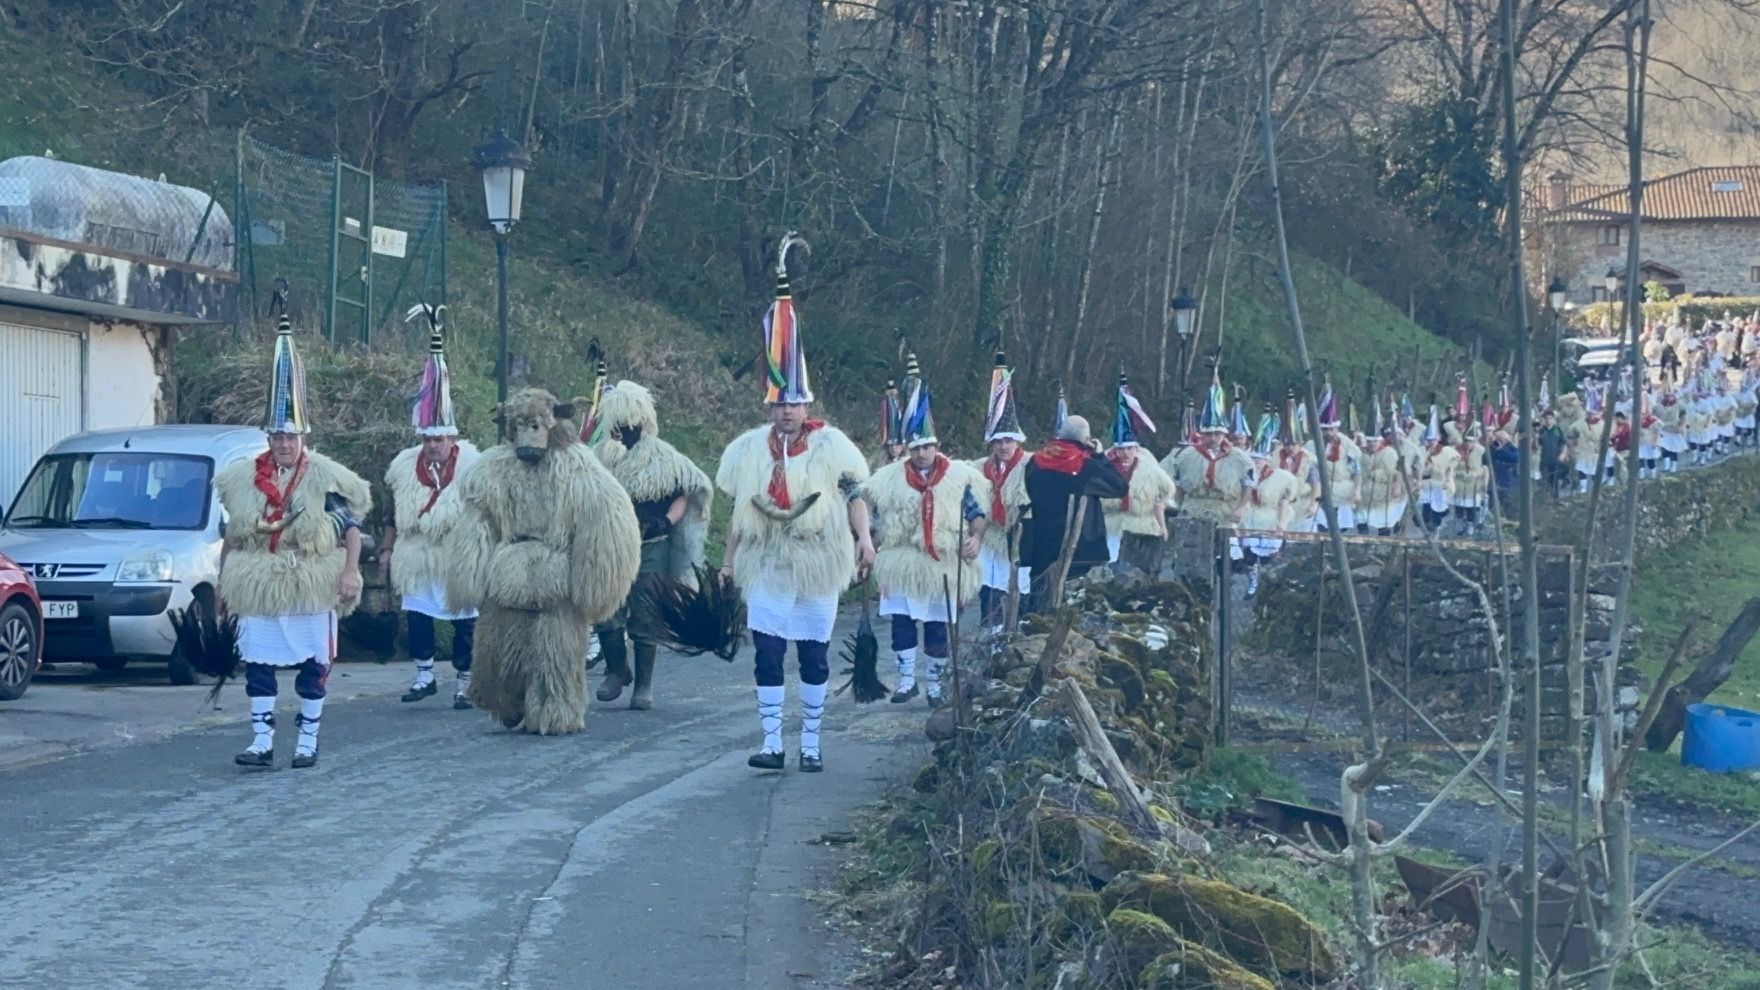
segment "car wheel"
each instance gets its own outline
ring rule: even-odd
[[[91,661],[96,668],[103,673],[112,674],[118,673],[126,667],[129,661],[125,658],[117,657],[98,658]]]
[[[36,670],[39,661],[38,624],[30,611],[20,604],[12,603],[0,610],[0,700],[16,700],[24,694]]]

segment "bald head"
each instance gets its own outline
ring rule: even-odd
[[[1091,436],[1089,424],[1085,417],[1075,415],[1067,416],[1057,431],[1057,439],[1070,441],[1087,444]]]

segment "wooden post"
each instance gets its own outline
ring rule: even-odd
[[[1065,678],[1061,683],[1062,696],[1071,717],[1080,749],[1098,769],[1110,790],[1118,799],[1123,810],[1141,827],[1158,832],[1161,825],[1150,810],[1144,797],[1113,747],[1080,684],[1072,678]]]
[[[1687,705],[1702,701],[1730,677],[1735,661],[1760,630],[1760,598],[1751,598],[1726,629],[1713,649],[1680,684],[1669,690],[1656,717],[1645,736],[1646,747],[1654,752],[1665,752],[1685,726]]]

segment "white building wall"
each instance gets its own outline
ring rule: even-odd
[[[154,348],[159,338],[160,330],[127,323],[91,323],[87,331],[86,430],[157,425],[159,422],[163,381],[155,360]]]

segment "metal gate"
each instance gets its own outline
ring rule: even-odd
[[[0,506],[8,507],[37,459],[55,443],[83,430],[82,339],[78,333],[0,322],[0,424],[6,424],[0,435]]]

